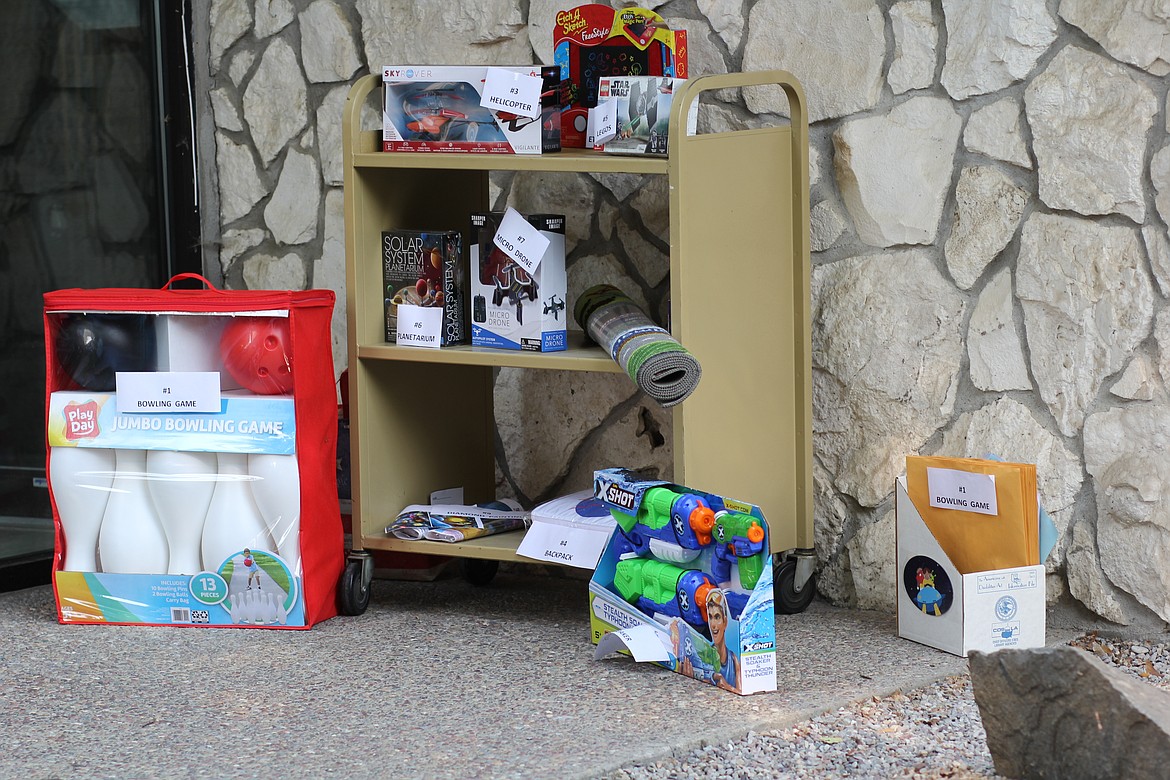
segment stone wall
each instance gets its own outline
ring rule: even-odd
[[[1159,456],[1170,442],[1170,241],[1170,170],[1165,77],[1170,71],[1170,15],[1147,0],[698,0],[647,4],[689,32],[693,75],[778,68],[792,71],[805,85],[810,109],[817,548],[821,593],[834,602],[890,610],[894,593],[892,484],[908,452],[1000,457],[1038,463],[1042,499],[1062,533],[1048,567],[1049,601],[1082,606],[1115,623],[1170,623],[1170,465]],[[347,86],[357,76],[388,63],[549,63],[555,0],[428,0],[408,4],[377,0],[204,0],[194,4],[206,63],[205,159],[209,164],[208,271],[234,287],[328,287],[344,293],[339,117]],[[531,502],[586,485],[593,467],[616,464],[670,471],[670,416],[636,392],[624,376],[503,370],[496,379],[499,491]],[[496,203],[532,210],[556,203],[570,216],[570,296],[597,280],[613,281],[665,320],[668,239],[666,193],[661,177],[518,174],[494,179]],[[781,121],[785,108],[780,92],[758,88],[703,107],[703,126],[716,131]],[[335,331],[337,368],[344,364],[344,321],[339,311]]]

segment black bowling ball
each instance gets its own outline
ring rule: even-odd
[[[82,389],[98,392],[114,391],[116,387],[116,372],[154,371],[157,365],[154,317],[143,314],[104,314],[83,313],[66,315],[55,337],[55,359]]]

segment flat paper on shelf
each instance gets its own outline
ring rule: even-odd
[[[594,530],[576,529],[563,525],[535,521],[529,529],[517,550],[518,555],[538,560],[592,570],[595,566],[608,540],[608,533],[600,533]]]
[[[602,502],[595,498],[590,488],[554,499],[537,506],[532,511],[532,525],[517,551],[519,555],[549,562],[589,569],[595,567],[616,523]]]

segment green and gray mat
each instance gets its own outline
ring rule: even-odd
[[[612,285],[595,285],[580,295],[574,308],[574,319],[590,337],[608,351],[610,355],[644,392],[666,408],[680,403],[694,391],[701,376],[701,367],[696,358],[672,337],[668,331],[658,326],[626,295]]]

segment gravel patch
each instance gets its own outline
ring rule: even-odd
[[[608,780],[681,780],[758,780],[764,778],[948,778],[954,780],[1003,779],[996,775],[968,674],[947,677],[919,690],[862,700],[779,731],[754,733],[728,743],[704,746],[678,758],[627,766],[608,776]],[[1108,638],[1091,632],[1068,643],[1089,651],[1107,664],[1157,687],[1170,690],[1170,643]]]

